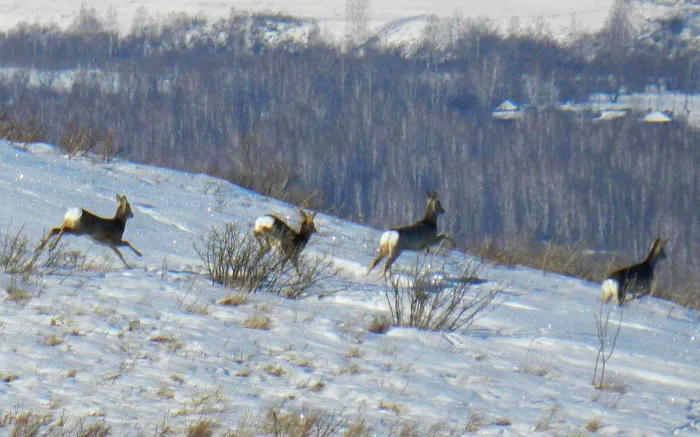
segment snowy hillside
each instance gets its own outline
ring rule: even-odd
[[[375,435],[387,435],[396,423],[415,423],[422,430],[438,424],[444,435],[458,435],[478,428],[480,435],[531,435],[536,430],[558,435],[587,435],[586,427],[604,435],[700,435],[700,314],[652,298],[633,302],[625,308],[617,345],[606,369],[607,389],[595,390],[591,384],[598,347],[596,320],[600,307],[598,285],[538,271],[481,265],[477,275],[487,281],[473,286],[474,290],[503,290],[492,309],[466,331],[444,333],[392,327],[385,335],[367,332],[371,321],[389,310],[378,272],[365,277],[366,267],[373,258],[380,232],[320,214],[315,220],[319,232],[309,243],[307,255],[329,254],[341,272],[322,284],[323,292],[298,301],[258,292],[238,307],[217,304],[233,291],[211,284],[193,247],[203,233],[232,221],[245,228],[260,214],[274,212],[298,224],[296,209],[209,177],[122,162],[96,163],[86,158],[69,159],[45,144],[19,148],[0,140],[0,187],[3,193],[0,232],[14,234],[22,229],[35,245],[48,229],[61,223],[65,209],[78,205],[102,216],[113,216],[116,192],[128,196],[134,213],[123,236],[145,255],[141,259],[125,249],[124,256],[134,268],[126,270],[108,249],[75,237],[63,237],[64,251],[77,250],[86,255],[81,271],[65,268],[46,273],[24,287],[29,297],[13,301],[6,290],[17,285],[12,275],[0,272],[0,400],[0,416],[26,411],[47,416],[46,428],[68,420],[102,421],[116,435],[153,435],[165,427],[177,433],[203,417],[217,422],[220,433],[233,429],[248,417],[279,407],[285,411],[323,410],[351,420],[364,419]],[[271,320],[270,330],[245,328],[247,318],[258,315]],[[417,256],[408,252],[395,265],[404,270],[411,268]],[[454,251],[434,261],[475,262]],[[621,313],[614,311],[609,324],[616,326]],[[2,436],[12,427],[0,427]]]
[[[199,14],[215,19],[228,16],[232,8],[238,11],[266,13],[281,13],[313,20],[319,24],[322,34],[330,38],[339,39],[346,33],[346,0],[312,1],[298,1],[268,0],[264,1],[242,0],[234,2],[217,1],[153,0],[142,0],[134,2],[88,0],[80,3],[70,0],[60,0],[49,2],[42,0],[28,0],[23,2],[14,2],[0,11],[0,28],[7,29],[21,22],[53,22],[65,27],[73,23],[81,3],[89,8],[95,8],[102,17],[109,16],[111,23],[123,33],[128,33],[135,18],[144,19],[144,13],[154,19],[165,17],[169,14],[184,12],[191,15]],[[368,2],[368,17],[367,28],[372,33],[397,22],[415,17],[426,17],[433,14],[440,17],[459,16],[470,19],[483,18],[504,29],[515,24],[529,28],[537,23],[545,24],[554,34],[563,35],[570,33],[573,28],[578,31],[594,31],[602,26],[613,2],[609,0],[598,0],[583,2],[572,0],[558,0],[536,1],[504,0],[496,2],[445,0],[425,1],[404,0],[398,1]],[[423,29],[415,27],[415,22],[409,22],[408,32]]]

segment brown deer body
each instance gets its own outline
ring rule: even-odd
[[[399,256],[405,250],[419,251],[424,250],[429,251],[430,247],[440,243],[442,240],[448,240],[454,248],[454,240],[446,234],[437,234],[437,220],[439,215],[444,214],[444,210],[439,199],[437,192],[429,192],[427,195],[427,205],[425,215],[423,219],[413,224],[401,227],[393,228],[383,233],[380,240],[379,249],[379,253],[369,267],[367,274],[369,274],[380,261],[386,257],[388,257],[384,268],[383,277],[387,272]]]
[[[302,223],[298,232],[293,229],[286,223],[275,215],[265,215],[257,218],[254,225],[253,234],[258,241],[265,252],[269,251],[273,246],[277,248],[281,255],[283,265],[288,261],[292,262],[298,272],[300,272],[298,261],[299,256],[306,246],[313,235],[316,231],[314,220],[316,213],[308,213],[300,208],[299,212],[302,217]]]
[[[63,235],[68,234],[78,236],[86,236],[96,243],[110,247],[117,255],[127,268],[129,267],[118,248],[124,246],[129,247],[138,257],[143,255],[127,241],[122,239],[123,234],[127,220],[133,216],[127,197],[117,194],[116,198],[118,205],[114,218],[106,218],[100,217],[84,209],[78,208],[70,208],[65,215],[63,225],[52,229],[41,242],[40,247],[42,249],[52,237],[57,236],[48,249],[53,251]]]
[[[610,273],[602,285],[602,290],[603,294],[602,299],[605,304],[614,298],[619,306],[623,304],[628,292],[634,295],[637,291],[641,291],[640,296],[646,295],[651,293],[651,285],[654,277],[653,272],[655,266],[659,260],[667,258],[664,247],[666,241],[656,238],[652,245],[648,255],[644,261],[640,263],[616,270]]]

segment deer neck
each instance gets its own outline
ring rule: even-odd
[[[436,227],[437,227],[437,223],[438,215],[434,208],[428,208],[424,217],[421,221],[422,222],[429,225]]]
[[[661,258],[660,258],[658,253],[656,250],[652,250],[649,254],[644,262],[644,263],[648,265],[653,269]]]

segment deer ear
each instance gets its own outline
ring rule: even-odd
[[[116,196],[116,201],[119,203],[121,203],[122,200],[122,196],[121,195],[117,193]]]
[[[318,212],[313,212],[309,217],[310,220],[313,220],[317,213]]]

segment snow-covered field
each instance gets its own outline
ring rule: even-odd
[[[28,0],[0,2],[0,28],[7,29],[21,22],[53,22],[66,27],[74,21],[81,3],[89,8],[95,8],[102,17],[109,15],[121,32],[128,33],[135,17],[143,18],[144,12],[152,18],[165,17],[169,14],[183,12],[192,15],[198,14],[215,19],[226,17],[233,8],[238,11],[282,13],[315,20],[319,25],[323,34],[332,38],[341,38],[345,33],[346,10],[347,0],[308,1],[256,0],[219,1],[199,0],[143,0],[127,2],[112,0],[86,0],[80,3],[70,0]],[[472,19],[479,18],[491,21],[503,30],[515,24],[526,27],[536,24],[544,24],[555,34],[567,34],[573,31],[591,31],[599,29],[603,24],[612,4],[613,0],[541,0],[537,1],[503,0],[495,2],[486,2],[479,0],[396,0],[392,1],[368,1],[368,30],[377,31],[393,22],[432,14],[442,17],[459,16]]]
[[[84,158],[69,159],[45,144],[20,149],[0,140],[0,232],[14,234],[21,228],[34,245],[48,229],[61,223],[65,210],[76,205],[106,217],[114,213],[116,192],[128,196],[134,213],[123,236],[145,255],[140,259],[127,249],[123,255],[134,268],[126,270],[110,250],[83,238],[63,237],[64,249],[85,252],[87,270],[62,269],[39,277],[35,284],[23,285],[32,297],[22,303],[5,299],[13,277],[0,272],[0,380],[0,415],[25,411],[51,415],[53,421],[75,417],[104,421],[116,435],[153,435],[166,424],[175,432],[202,418],[214,419],[226,431],[243,419],[279,406],[289,412],[311,407],[366,421],[377,435],[386,435],[392,424],[403,421],[426,427],[439,423],[453,435],[463,433],[470,419],[480,417],[480,435],[505,435],[587,435],[586,425],[599,423],[601,435],[700,435],[700,314],[654,298],[633,301],[625,309],[617,345],[606,369],[607,390],[595,390],[591,384],[598,347],[596,320],[600,307],[599,285],[530,269],[480,265],[479,276],[487,281],[473,290],[503,290],[493,309],[466,331],[443,333],[396,327],[384,335],[367,332],[368,324],[389,309],[378,273],[364,276],[381,232],[319,213],[315,221],[319,230],[307,247],[308,256],[329,254],[341,272],[323,283],[323,294],[293,301],[265,293],[250,295],[246,304],[235,307],[216,304],[233,291],[210,283],[193,246],[204,232],[231,222],[247,228],[262,213],[277,213],[298,224],[296,209],[210,177],[122,162],[103,164]],[[247,329],[243,323],[252,315],[270,317],[270,330]],[[474,262],[473,258],[454,251],[443,259],[452,263]],[[417,255],[405,252],[395,266],[410,269]],[[610,324],[616,326],[621,314],[614,310]]]

